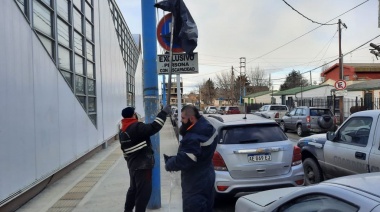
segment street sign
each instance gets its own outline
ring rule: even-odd
[[[338,90],[344,90],[346,87],[346,81],[342,80],[339,80],[335,82],[334,87]]]
[[[338,90],[336,91],[335,92],[335,96],[346,96],[348,92],[346,91],[348,90]]]
[[[198,73],[198,54],[196,53],[192,54],[194,55],[189,55],[185,53],[178,53],[172,55],[172,68],[171,73],[174,74],[194,74]],[[164,54],[162,55],[157,55],[157,66],[158,74],[168,74],[169,72],[169,54]]]
[[[171,28],[172,18],[172,14],[170,13],[166,15],[159,21],[157,28],[157,38],[159,43],[161,47],[168,51],[170,51],[170,40],[171,32],[172,26]],[[172,52],[180,53],[185,51],[181,48],[180,44],[176,43],[173,40]]]

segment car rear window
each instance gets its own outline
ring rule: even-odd
[[[270,110],[283,110],[287,111],[287,107],[285,106],[271,106]]]
[[[255,125],[241,126],[231,127],[225,128],[221,130],[222,138],[221,143],[226,144],[234,144],[257,143],[264,143],[269,142],[282,141],[287,140],[287,137],[277,124],[259,124]]]
[[[319,116],[326,115],[333,116],[332,112],[328,109],[310,109],[310,116]]]

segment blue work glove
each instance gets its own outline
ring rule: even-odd
[[[167,161],[173,156],[169,156],[165,154],[163,154],[165,163],[166,165]]]

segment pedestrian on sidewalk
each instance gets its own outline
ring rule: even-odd
[[[180,129],[180,134],[183,136],[176,156],[168,156],[164,154],[165,164],[166,171],[181,171],[181,178],[182,196],[183,202],[182,206],[184,212],[209,212],[213,210],[214,198],[214,190],[215,174],[212,162],[213,155],[216,148],[217,140],[216,136],[217,134],[216,130],[204,117],[200,115],[198,109],[192,105],[187,105],[182,108],[181,113],[181,119],[182,125]]]
[[[122,116],[121,125],[119,133],[119,138],[124,157],[127,162],[130,178],[130,186],[127,192],[124,210],[126,212],[132,212],[133,208],[135,208],[135,212],[145,212],[148,203],[152,192],[152,170],[155,162],[154,159],[154,154],[151,143],[150,137],[161,130],[166,120],[167,115],[170,115],[171,109],[170,105],[166,105],[163,109],[157,116],[153,122],[148,124],[138,122],[138,118],[133,107],[128,107],[122,110]]]

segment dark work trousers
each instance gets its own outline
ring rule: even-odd
[[[129,170],[130,180],[130,186],[127,192],[126,197],[125,208],[125,212],[132,212],[132,211],[135,206],[135,212],[145,212],[148,203],[151,195],[152,189],[152,169],[141,169],[139,170]]]

